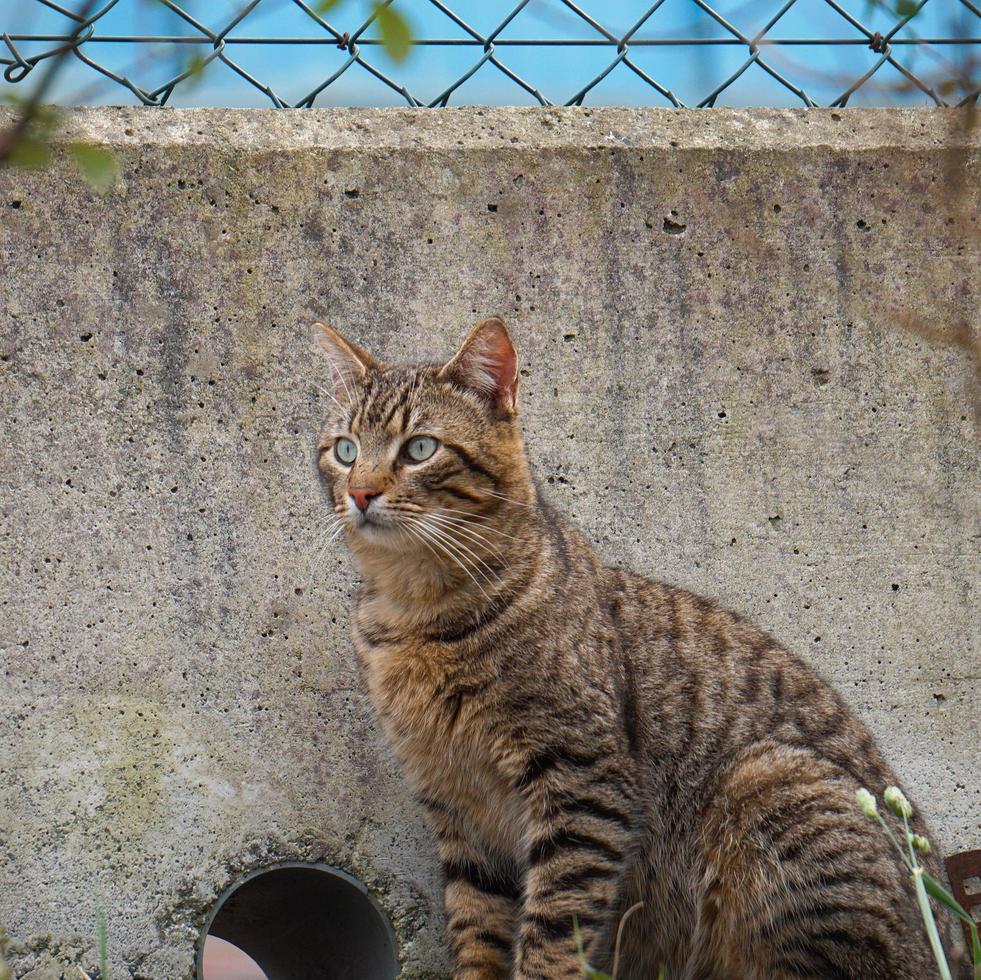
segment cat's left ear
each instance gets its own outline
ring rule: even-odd
[[[315,338],[326,354],[331,370],[335,386],[350,394],[350,382],[360,382],[369,372],[380,369],[378,363],[366,352],[343,337],[326,324],[318,322],[313,325]]]
[[[478,393],[488,400],[495,414],[504,417],[513,417],[517,411],[518,372],[516,351],[502,319],[498,317],[491,317],[480,322],[471,330],[457,353],[439,372],[439,377],[454,381]]]

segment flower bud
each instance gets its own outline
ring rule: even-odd
[[[866,788],[860,788],[856,793],[856,800],[860,809],[867,818],[874,819],[877,815],[877,806],[875,798]]]
[[[917,834],[910,834],[909,837],[910,842],[915,850],[925,854],[930,852],[931,848],[930,841],[924,836]]]
[[[897,817],[903,819],[908,819],[912,816],[913,810],[912,806],[899,788],[894,786],[886,787],[884,794],[884,801],[893,814]]]

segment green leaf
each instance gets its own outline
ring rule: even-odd
[[[920,4],[915,0],[896,0],[895,11],[897,15],[904,18],[913,16],[919,10]]]
[[[379,27],[382,43],[390,57],[397,62],[404,61],[409,52],[412,41],[411,29],[404,17],[389,5],[376,2],[372,8]]]
[[[41,134],[48,134],[61,125],[61,115],[60,111],[57,107],[44,105],[38,105],[34,107],[31,120],[31,126],[36,127]]]
[[[928,873],[924,871],[922,875],[924,884],[927,892],[932,898],[943,905],[960,918],[967,924],[971,936],[972,952],[972,958],[976,971],[981,967],[981,942],[976,924],[971,917],[948,891]]]
[[[100,980],[109,980],[107,948],[107,933],[105,913],[102,904],[101,900],[98,896],[96,899],[96,926],[97,940],[100,968]]]
[[[341,0],[321,0],[314,8],[318,14],[323,14],[329,12],[337,6],[338,6]]]
[[[573,931],[580,963],[584,970],[588,967],[585,958],[581,931],[578,922],[578,918],[574,914],[573,919]]]
[[[115,156],[109,151],[101,147],[90,144],[80,143],[72,143],[69,148],[69,152],[85,178],[92,188],[101,192],[110,189],[113,185],[118,173],[118,166]]]
[[[573,915],[573,928],[581,969],[586,980],[613,980],[609,975],[597,970],[590,966],[586,960],[584,952],[582,936],[577,917]]]
[[[202,81],[203,77],[203,70],[207,66],[208,62],[206,57],[200,54],[195,54],[189,60],[184,70],[188,73],[184,82],[184,88],[188,90],[192,89]]]
[[[8,158],[13,165],[27,169],[41,169],[48,165],[51,159],[51,150],[46,140],[29,133],[24,133],[19,139],[11,151]]]

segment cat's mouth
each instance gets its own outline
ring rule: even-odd
[[[359,512],[352,520],[353,529],[359,533],[373,536],[390,533],[397,528],[379,512],[373,512],[363,513]]]

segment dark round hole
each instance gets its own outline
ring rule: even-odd
[[[225,940],[250,956],[271,980],[391,980],[397,976],[399,967],[393,931],[383,911],[361,882],[344,872],[326,865],[289,863],[255,871],[228,889],[219,901],[199,942],[197,980],[212,980],[204,971],[203,946],[208,935]]]

